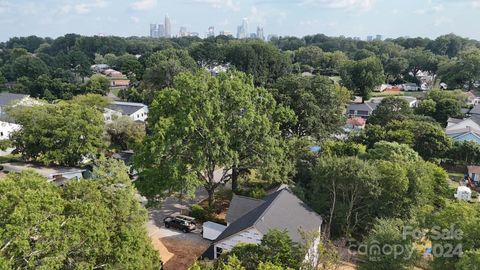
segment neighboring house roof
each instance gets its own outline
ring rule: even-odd
[[[348,125],[357,126],[364,126],[366,124],[366,120],[364,118],[358,117],[355,117],[347,119],[347,123]]]
[[[282,189],[264,198],[264,203],[241,217],[227,227],[218,237],[214,242],[218,242],[249,228],[254,228],[264,235],[271,229],[286,230],[291,239],[295,242],[301,242],[301,236],[299,233],[299,228],[306,231],[319,230],[322,223],[322,218],[297,197],[288,189]]]
[[[140,103],[124,102],[114,102],[110,104],[106,107],[108,108],[115,111],[120,112],[125,115],[131,115],[143,108],[147,106],[145,105]]]
[[[118,160],[120,160],[124,161],[125,164],[130,164],[134,155],[134,151],[130,150],[126,150],[128,151],[122,151],[118,153],[113,154],[112,157]]]
[[[467,166],[468,173],[473,173],[477,174],[480,173],[480,166]]]
[[[360,111],[364,111],[373,112],[376,108],[378,105],[378,103],[364,102],[366,103],[350,103],[348,106],[348,110]]]
[[[464,119],[450,118],[446,121],[449,123],[453,124],[457,124],[464,121]]]
[[[257,199],[241,196],[239,196],[234,194],[230,203],[230,208],[229,206],[226,216],[226,220],[228,224],[232,223],[249,212],[258,207],[265,201]]]
[[[12,102],[21,100],[28,97],[28,95],[18,94],[11,93],[5,92],[1,92],[0,95],[0,106],[6,106],[11,104]]]
[[[478,104],[476,105],[471,109],[469,113],[473,115],[480,115],[480,105]]]
[[[83,169],[74,167],[70,167],[54,166],[49,167],[41,165],[31,163],[17,162],[13,162],[11,163],[6,163],[0,164],[2,171],[19,173],[26,170],[32,170],[36,172],[42,176],[48,179],[52,179],[56,176],[75,173],[81,173],[87,170]]]

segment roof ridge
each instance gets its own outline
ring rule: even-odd
[[[271,207],[278,198],[280,194],[284,191],[290,192],[289,191],[288,187],[283,189],[279,190],[271,194],[270,196],[272,196],[277,193],[277,194],[274,198],[265,209],[259,216],[258,219],[256,219],[252,226],[255,227],[259,220],[263,220],[262,219],[265,214]],[[267,201],[264,202],[267,203]]]

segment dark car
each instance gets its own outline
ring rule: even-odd
[[[195,219],[191,217],[180,215],[176,215],[178,216],[174,216],[168,217],[164,219],[164,223],[166,228],[175,228],[180,230],[186,233],[190,232],[196,229]]]

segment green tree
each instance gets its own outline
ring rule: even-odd
[[[143,124],[139,124],[135,122],[128,116],[122,116],[117,118],[106,124],[106,131],[109,136],[110,142],[112,146],[117,147],[122,150],[126,150],[133,149],[140,144],[143,140],[145,136],[145,128]]]
[[[232,41],[227,48],[226,57],[225,61],[231,64],[239,70],[252,75],[256,86],[265,86],[276,81],[279,78],[289,73],[291,68],[291,59],[285,54],[270,44],[260,41]]]
[[[92,269],[96,268],[119,269],[160,269],[159,253],[153,249],[144,227],[147,217],[145,209],[140,205],[135,196],[135,192],[130,183],[123,180],[128,178],[125,166],[118,163],[115,167],[97,169],[111,175],[114,171],[119,179],[112,179],[114,183],[98,177],[93,180],[72,181],[61,187],[49,183],[42,177],[32,172],[12,173],[0,182],[0,205],[3,210],[0,214],[0,239],[1,245],[0,266],[7,269]]]
[[[10,114],[22,127],[22,129],[12,134],[11,139],[13,145],[25,160],[37,160],[45,164],[52,164],[72,166],[78,165],[84,158],[95,154],[99,148],[103,147],[103,142],[102,138],[104,130],[103,117],[101,113],[94,108],[88,107],[84,107],[78,104],[65,102],[61,102],[54,105],[45,104],[45,105],[29,107],[16,107],[11,109]]]
[[[184,50],[168,49],[166,50],[160,51],[153,54],[146,60],[146,68],[144,78],[144,80],[148,87],[160,89],[165,87],[172,86],[174,81],[175,76],[183,72],[193,72],[198,68],[193,58],[190,57],[187,51]]]
[[[480,164],[480,144],[472,141],[464,141],[462,142],[455,142],[452,147],[448,153],[448,158],[460,164],[467,165],[476,164]]]
[[[464,253],[457,264],[455,265],[455,269],[462,270],[480,270],[480,249],[475,249],[477,250],[470,250]]]
[[[297,120],[293,123],[288,123],[282,128],[287,136],[310,136],[318,139],[328,137],[333,133],[337,132],[344,126],[345,120],[344,114],[346,104],[350,97],[350,93],[346,89],[334,84],[331,80],[324,76],[306,77],[291,75],[278,80],[274,87],[273,93],[277,101],[281,104],[292,109],[295,113]]]
[[[408,66],[407,71],[414,75],[412,76],[418,80],[417,76],[420,71],[431,72],[435,74],[437,72],[438,68],[439,61],[437,56],[436,56],[431,52],[422,48],[418,48],[409,49],[404,51],[403,56],[405,58],[408,60]]]
[[[202,184],[209,194],[209,205],[213,203],[215,189],[224,182],[231,180],[234,188],[239,174],[251,170],[256,170],[260,179],[281,181],[286,180],[291,167],[284,148],[285,144],[280,135],[279,123],[275,122],[276,113],[281,108],[277,106],[271,94],[264,89],[254,87],[251,77],[241,73],[232,72],[213,77],[206,72],[199,72],[194,75],[187,73],[179,75],[175,81],[175,88],[168,88],[159,93],[152,104],[147,125],[151,135],[146,138],[138,155],[137,164],[141,170],[144,180],[144,187],[152,191],[156,189],[157,194],[162,194],[166,191],[178,192],[189,186],[190,192]],[[223,170],[221,177],[216,179],[214,173],[219,170]]]
[[[413,115],[413,110],[405,99],[397,97],[385,97],[380,103],[375,110],[372,115],[368,120],[369,124],[374,124],[383,126],[389,123],[394,120],[400,120],[407,119]]]
[[[366,251],[365,257],[363,261],[360,265],[359,269],[364,270],[370,270],[411,269],[413,266],[418,256],[413,245],[414,240],[410,237],[404,237],[403,233],[405,222],[399,219],[379,219],[375,225],[365,242],[365,247],[364,252]],[[400,255],[395,252],[400,252],[399,249],[385,253],[384,250],[391,250],[383,247],[390,247],[394,250],[397,246],[401,246],[404,250]]]
[[[384,160],[394,162],[398,161],[401,162],[416,162],[421,160],[421,157],[411,148],[409,146],[404,144],[400,144],[396,142],[391,142],[382,141],[375,143],[374,147],[368,150],[366,157],[370,159],[379,160]]]
[[[428,99],[421,101],[418,106],[418,107],[415,108],[415,113],[421,115],[433,117],[436,112],[436,107],[437,103],[434,100]]]
[[[110,80],[104,76],[100,74],[95,74],[91,76],[90,80],[86,83],[84,87],[86,95],[87,94],[97,94],[106,96],[108,94],[110,86]]]
[[[451,117],[453,118],[457,118],[462,117],[462,111],[461,113],[462,106],[460,105],[462,105],[458,100],[452,99],[443,99],[438,102],[436,106],[436,110],[433,116],[438,122],[445,126],[447,124],[447,120]]]
[[[383,83],[385,80],[384,72],[382,64],[378,58],[373,57],[369,57],[358,61],[351,61],[346,63],[343,68],[341,72],[342,82],[346,87],[353,91],[357,95],[362,97],[362,102],[369,98],[371,93],[375,87]]]
[[[48,74],[49,71],[47,65],[40,59],[32,55],[24,55],[19,57],[14,60],[11,67],[11,71],[13,79],[16,79],[22,77],[27,77],[31,79],[37,79],[39,75]]]

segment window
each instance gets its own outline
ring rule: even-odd
[[[221,253],[222,255],[223,249],[219,247],[216,247],[216,254],[220,255]]]
[[[4,135],[4,133],[2,132],[0,132],[0,136],[3,137]]]

